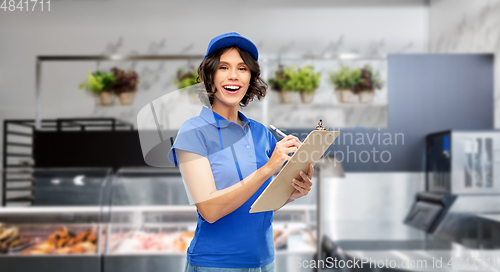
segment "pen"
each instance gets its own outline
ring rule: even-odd
[[[287,136],[287,135],[272,125],[270,125],[271,129],[273,130],[278,134],[284,138]]]

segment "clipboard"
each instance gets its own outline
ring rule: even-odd
[[[269,211],[278,209],[283,206],[295,189],[292,185],[292,179],[302,180],[299,174],[300,169],[307,174],[309,162],[315,165],[338,136],[341,131],[331,131],[324,129],[321,120],[315,130],[311,131],[299,148],[292,156],[278,174],[274,180],[272,180],[266,188],[251,206],[250,213]]]

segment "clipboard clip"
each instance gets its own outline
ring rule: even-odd
[[[324,128],[322,124],[322,119],[320,119],[317,126],[316,125],[316,130],[321,130],[325,131],[328,130]]]

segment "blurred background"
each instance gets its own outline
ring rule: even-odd
[[[236,1],[146,1],[48,0],[40,2],[1,1],[0,12],[0,127],[2,174],[0,218],[0,266],[8,271],[32,271],[42,269],[71,269],[77,271],[160,271],[182,271],[197,219],[195,206],[190,206],[178,169],[167,161],[158,168],[145,164],[145,156],[165,156],[182,122],[200,113],[202,104],[187,87],[194,84],[195,73],[213,36],[236,31],[257,45],[262,78],[270,85],[267,96],[240,110],[248,117],[304,139],[321,118],[324,127],[342,132],[317,165],[312,193],[274,213],[276,271],[314,271],[330,257],[345,260],[365,258],[395,260],[397,266],[385,265],[376,269],[422,271],[424,267],[401,268],[402,261],[427,261],[427,269],[433,269],[433,260],[442,258],[445,269],[477,269],[477,258],[491,258],[480,267],[493,272],[500,268],[500,237],[500,91],[497,55],[500,51],[500,0],[434,0]],[[141,147],[137,120],[140,110],[152,111],[157,120],[150,119],[147,127],[157,136],[157,146]],[[457,262],[446,266],[450,258]]]

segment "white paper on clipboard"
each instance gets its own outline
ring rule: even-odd
[[[251,208],[250,213],[269,211],[278,209],[283,206],[295,189],[292,185],[292,179],[302,180],[299,174],[300,169],[305,173],[307,173],[309,162],[315,165],[338,136],[341,131],[332,131],[316,129],[309,134],[299,148],[276,176],[252,205]]]

